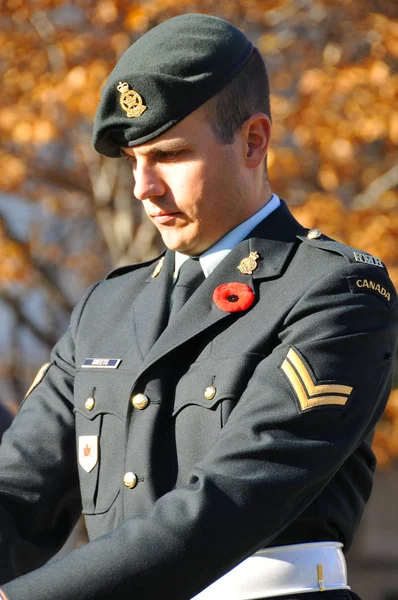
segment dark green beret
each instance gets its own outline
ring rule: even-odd
[[[252,53],[253,45],[241,31],[221,18],[200,14],[184,14],[168,20],[153,28],[131,45],[118,62],[105,84],[95,119],[93,133],[93,146],[101,154],[111,157],[120,157],[120,147],[132,147],[149,141],[160,135],[190,114],[218,92],[238,73]]]

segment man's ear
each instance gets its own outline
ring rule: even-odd
[[[240,130],[240,132],[245,142],[245,159],[246,165],[250,168],[255,168],[262,164],[266,156],[271,134],[271,123],[269,118],[263,113],[256,113],[247,119],[243,124]]]

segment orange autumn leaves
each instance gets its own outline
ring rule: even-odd
[[[378,465],[381,470],[391,466],[392,461],[398,457],[398,388],[395,388],[392,392],[386,409],[382,419],[377,426],[375,436],[373,443],[373,450],[375,451],[378,461]]]
[[[9,238],[3,222],[0,219],[0,287],[9,289],[14,285],[30,285],[32,282],[33,275],[24,245]]]

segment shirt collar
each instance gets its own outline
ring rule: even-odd
[[[274,193],[269,202],[257,212],[248,219],[229,232],[222,238],[200,256],[200,262],[206,278],[229,253],[237,245],[263,220],[268,216],[276,209],[280,206],[280,198]],[[176,279],[179,271],[182,265],[190,256],[175,251],[175,261],[174,278]]]

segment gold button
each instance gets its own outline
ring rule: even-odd
[[[318,238],[323,234],[317,229],[312,229],[308,232],[307,237],[309,239],[314,239]]]
[[[85,408],[89,411],[93,410],[93,409],[95,405],[95,400],[93,397],[89,397],[85,402]]]
[[[125,473],[123,481],[125,486],[130,489],[135,487],[137,484],[137,476],[132,472],[128,472],[126,473]]]
[[[135,395],[132,398],[132,405],[137,409],[142,410],[146,408],[147,407],[149,403],[149,398],[144,394],[140,393]]]
[[[210,386],[208,386],[204,391],[204,395],[207,400],[211,400],[215,397],[216,393],[216,388],[212,385]]]

